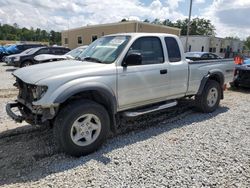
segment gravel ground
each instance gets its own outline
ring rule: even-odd
[[[121,123],[123,128],[120,134],[107,140],[104,146],[96,152],[87,156],[78,158],[70,157],[58,152],[54,147],[50,127],[33,127],[23,123],[20,128],[8,118],[4,110],[4,104],[14,98],[15,90],[0,90],[0,126],[5,128],[0,131],[0,187],[7,187],[250,187],[250,100],[249,96],[250,90],[242,90],[238,92],[229,90],[225,92],[225,98],[221,103],[220,108],[213,113],[205,114],[194,112],[191,107],[173,108],[174,114],[169,110],[144,116],[133,121],[125,121]],[[1,71],[0,80],[2,76]]]

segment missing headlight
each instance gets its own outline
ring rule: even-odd
[[[32,86],[32,88],[31,88],[34,101],[40,100],[44,95],[46,92],[48,88],[47,86]]]

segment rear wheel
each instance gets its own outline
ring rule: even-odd
[[[73,102],[62,109],[59,113],[55,121],[54,128],[54,133],[59,149],[66,153],[70,155],[76,156],[80,156],[88,154],[98,149],[105,140],[109,130],[109,125],[110,123],[109,116],[105,108],[99,104],[92,101],[86,100],[79,100]]]
[[[197,95],[195,98],[196,106],[200,111],[207,113],[212,112],[217,109],[218,106],[221,98],[222,92],[222,90],[218,82],[213,80],[208,80],[208,81],[205,86],[201,95]]]
[[[26,62],[21,63],[20,67],[26,67],[31,65],[33,64],[29,61],[24,61]]]

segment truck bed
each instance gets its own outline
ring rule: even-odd
[[[218,72],[222,73],[223,76],[224,74],[224,83],[228,83],[232,81],[233,79],[233,73],[235,66],[234,61],[231,57],[230,59],[223,59],[209,60],[191,61],[187,62],[189,63],[189,84],[188,88],[187,95],[197,93],[198,90],[201,82],[201,78],[209,74],[209,73]]]

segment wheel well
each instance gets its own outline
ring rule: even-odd
[[[97,103],[102,105],[107,111],[110,117],[111,126],[111,130],[114,131],[115,131],[116,127],[116,123],[115,118],[116,110],[114,105],[112,101],[112,99],[110,99],[110,97],[103,93],[95,90],[88,90],[90,91],[85,91],[75,94],[70,97],[64,102],[60,105],[60,108],[68,104],[72,101],[80,99],[86,99],[91,100]]]
[[[201,95],[204,88],[208,80],[213,80],[217,82],[218,82],[221,87],[222,94],[221,99],[225,98],[224,97],[223,88],[224,83],[224,79],[223,75],[219,72],[217,72],[210,75],[209,73],[206,77],[203,77],[203,78],[200,85],[199,89],[196,95]]]
[[[217,74],[214,74],[210,76],[209,79],[212,80],[217,81],[222,87],[224,83],[224,82],[221,77]]]
[[[27,59],[22,61],[21,60],[19,67],[23,67],[21,66],[26,62],[31,62],[33,64],[32,60]]]

